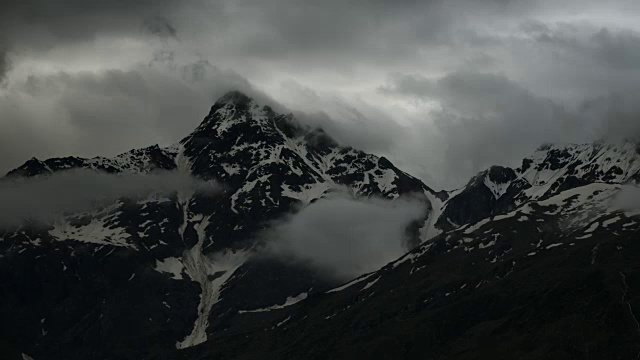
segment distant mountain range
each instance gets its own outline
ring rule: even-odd
[[[0,353],[3,359],[384,359],[636,359],[640,354],[640,326],[635,315],[640,307],[640,203],[634,208],[625,198],[637,196],[640,179],[640,146],[635,142],[542,146],[516,169],[495,166],[478,174],[456,191],[436,191],[383,158],[340,145],[320,129],[302,126],[291,115],[279,114],[237,91],[220,97],[202,123],[178,144],[165,148],[152,146],[109,158],[55,158],[42,161],[34,158],[7,174],[3,182],[28,181],[76,168],[111,174],[173,172],[222,184],[218,192],[176,191],[166,194],[153,193],[142,199],[121,198],[87,212],[65,212],[54,221],[37,221],[9,226],[0,230]],[[261,244],[260,234],[275,221],[337,191],[359,199],[411,197],[424,204],[424,214],[407,227],[406,255],[374,272],[345,283],[322,276],[308,267],[276,258],[252,256]]]

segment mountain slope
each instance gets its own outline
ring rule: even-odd
[[[619,198],[639,189],[632,184],[633,176],[608,177],[607,171],[596,171],[602,176],[592,176],[594,166],[581,177],[587,184],[556,191],[550,187],[520,203],[514,201],[509,212],[490,207],[491,215],[473,224],[466,224],[447,231],[421,245],[403,257],[378,271],[361,277],[325,293],[316,295],[290,308],[272,310],[279,317],[257,331],[242,331],[213,340],[202,347],[175,356],[186,359],[223,358],[246,359],[266,358],[343,359],[360,358],[383,359],[408,358],[459,359],[632,359],[640,357],[640,331],[638,310],[640,306],[640,246],[637,241],[640,225],[640,206],[631,209],[620,206]],[[479,175],[511,187],[528,170],[493,168]],[[600,146],[584,145],[574,154],[585,157]],[[478,191],[478,177],[463,191]],[[528,189],[551,183],[543,179]],[[555,167],[556,174],[547,180],[564,173]]]
[[[37,360],[87,358],[162,359],[323,358],[546,359],[630,359],[640,354],[640,330],[636,314],[640,301],[637,239],[640,211],[619,201],[640,179],[640,150],[633,142],[542,147],[515,169],[496,166],[477,174],[463,189],[439,193],[394,166],[388,160],[337,144],[320,129],[308,128],[236,91],[219,98],[198,128],[174,146],[136,149],[113,158],[82,158],[32,159],[0,180],[4,183],[38,181],[72,170],[89,170],[121,176],[173,173],[215,186],[216,192],[189,188],[150,193],[138,198],[125,196],[87,211],[69,211],[50,221],[33,221],[0,230],[0,353],[5,359],[27,354]],[[274,258],[253,256],[262,243],[261,234],[276,221],[334,192],[347,192],[357,198],[379,197],[393,200],[408,195],[426,204],[423,216],[407,227],[406,255],[377,271],[343,284],[320,276],[309,268]]]

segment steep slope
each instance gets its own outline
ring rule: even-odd
[[[126,173],[148,174],[159,170],[172,171],[223,183],[223,189],[216,194],[185,191],[151,195],[147,198],[134,200],[125,198],[89,212],[64,214],[53,223],[40,223],[5,229],[0,234],[0,285],[4,300],[0,302],[0,336],[9,347],[38,359],[103,358],[110,356],[132,358],[151,358],[202,343],[222,332],[240,328],[252,315],[263,320],[264,314],[249,312],[239,317],[239,311],[275,307],[329,288],[334,284],[305,268],[272,259],[257,259],[250,256],[258,241],[258,234],[274,220],[331,192],[348,190],[356,197],[374,196],[392,199],[409,194],[422,196],[427,210],[407,244],[407,248],[418,245],[435,224],[430,199],[439,200],[438,195],[420,181],[402,172],[385,159],[339,145],[319,129],[311,129],[297,124],[291,116],[279,114],[238,92],[231,92],[219,99],[199,127],[176,145],[166,148],[155,146],[129,152],[111,159],[56,158],[43,161],[33,159],[8,174],[4,181],[20,180],[25,177],[41,178],[70,169],[88,169],[115,174]]]
[[[593,176],[590,169],[582,179],[590,183],[550,193],[551,188],[506,212],[444,232],[379,271],[363,276],[323,294],[317,294],[289,308],[270,310],[279,317],[256,331],[245,330],[214,339],[202,347],[171,356],[187,359],[223,358],[244,359],[347,359],[358,358],[377,359],[418,358],[441,359],[632,359],[640,357],[640,331],[638,310],[640,306],[640,245],[637,240],[640,229],[640,204],[634,209],[620,207],[620,196],[627,196],[625,191],[640,192],[636,186],[628,183],[629,175],[610,179],[603,169],[597,173],[608,178]],[[500,183],[517,181],[517,175],[528,171],[499,171],[504,175]],[[489,179],[497,180],[496,168],[485,173]],[[475,178],[470,184],[478,186]]]

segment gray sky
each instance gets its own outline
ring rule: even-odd
[[[302,121],[323,126],[341,142],[389,157],[398,166],[418,176],[435,188],[451,188],[463,184],[475,173],[493,164],[515,165],[543,142],[579,142],[635,135],[640,131],[640,2],[633,0],[594,1],[508,0],[354,1],[246,0],[213,1],[195,0],[86,1],[74,0],[4,0],[0,16],[0,172],[6,172],[31,157],[112,155],[137,147],[176,142],[197,126],[214,100],[228,90],[237,89],[300,112]]]

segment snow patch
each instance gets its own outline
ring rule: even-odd
[[[200,221],[195,227],[198,238],[198,242],[190,249],[184,252],[182,260],[185,270],[191,279],[199,283],[201,288],[200,301],[198,307],[198,317],[190,334],[186,336],[183,340],[176,343],[176,348],[181,349],[197,345],[206,341],[207,337],[208,320],[211,309],[221,298],[221,289],[224,284],[233,274],[248,258],[248,251],[224,251],[208,256],[203,253],[203,247],[206,236],[205,230],[209,222],[208,218]],[[212,280],[209,279],[209,275],[217,276]]]
[[[326,293],[332,293],[341,291],[351,286],[366,280],[370,277],[376,273],[371,273],[358,278],[353,280],[343,285],[333,289],[326,291]]]
[[[590,227],[583,232],[587,233],[590,233],[594,231],[599,227],[600,223],[598,222],[593,222]]]
[[[331,188],[330,184],[325,182],[317,183],[308,184],[301,186],[301,191],[295,191],[290,188],[289,185],[285,184],[282,185],[282,195],[291,198],[296,199],[300,201],[306,205],[312,201],[316,199],[321,198],[327,190]]]
[[[602,223],[602,226],[606,228],[609,225],[613,224],[617,222],[622,219],[620,216],[617,216],[613,218],[607,220]]]
[[[66,219],[59,219],[53,223],[54,228],[49,230],[49,234],[61,241],[68,240],[104,245],[108,245],[122,247],[127,247],[136,249],[135,245],[127,241],[130,236],[123,227],[109,227],[106,223],[110,217],[104,217],[100,219],[94,217],[89,224],[77,227],[70,225]]]
[[[367,289],[374,285],[381,277],[380,275],[379,277],[372,281],[366,284],[360,291],[366,290]]]
[[[254,313],[265,312],[273,310],[278,310],[290,306],[306,299],[308,295],[307,292],[305,292],[293,297],[287,297],[286,301],[282,304],[277,304],[266,308],[262,308],[251,310],[239,310],[238,313]]]
[[[173,257],[169,257],[162,260],[156,260],[155,270],[162,273],[172,274],[171,278],[177,280],[183,280],[182,273],[184,266],[181,259]],[[133,274],[130,280],[136,275]]]
[[[490,180],[488,176],[485,176],[484,183],[487,188],[491,191],[494,196],[496,200],[503,196],[506,192],[510,184],[510,182],[505,183],[501,184],[496,183]]]

